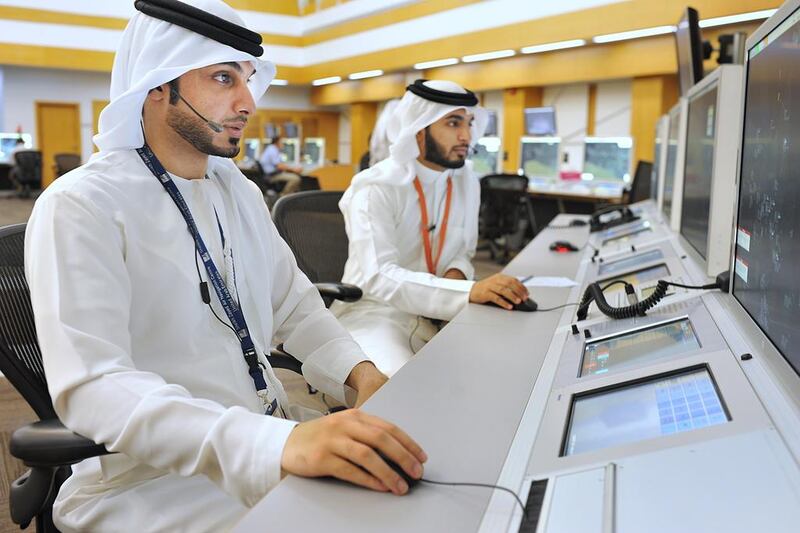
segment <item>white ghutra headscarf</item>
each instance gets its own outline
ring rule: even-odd
[[[145,143],[140,124],[144,102],[149,91],[190,71],[220,63],[250,61],[256,70],[248,86],[256,102],[262,97],[275,75],[274,63],[258,58],[260,47],[246,40],[255,38],[260,44],[260,36],[247,30],[243,20],[233,9],[220,0],[192,0],[192,5],[176,0],[138,0],[135,4],[139,11],[130,20],[123,33],[120,45],[114,60],[110,90],[110,103],[102,112],[99,119],[99,132],[93,140],[101,152],[139,148]],[[235,45],[222,44],[225,40]]]

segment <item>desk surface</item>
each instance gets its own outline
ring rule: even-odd
[[[460,313],[380,390],[362,408],[399,425],[419,442],[430,456],[424,475],[431,480],[496,483],[562,312],[516,313],[490,307],[471,304]],[[239,533],[269,530],[279,531],[372,532],[413,531],[417,532],[478,531],[493,491],[481,488],[419,485],[403,498],[374,492],[329,479],[308,479],[291,476],[282,482],[249,512],[234,530]],[[583,253],[559,254],[549,251],[548,245],[557,236],[581,244],[588,238],[588,226],[557,230],[544,230],[504,271],[510,275],[575,276]],[[570,289],[566,288],[534,289],[532,296],[542,308],[566,304]],[[574,217],[561,215],[555,223],[565,224]]]

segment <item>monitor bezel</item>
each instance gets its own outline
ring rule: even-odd
[[[558,130],[557,126],[556,107],[551,105],[549,106],[545,106],[527,107],[523,109],[523,120],[525,135],[530,136],[534,136],[553,137],[557,136]],[[549,109],[552,114],[553,118],[552,123],[553,126],[551,134],[539,134],[533,133],[528,130],[527,117],[528,112],[532,110],[542,110],[544,109]]]
[[[689,115],[692,103],[712,90],[716,90],[716,110],[714,118],[715,125],[714,136],[714,146],[715,154],[712,158],[712,164],[709,188],[709,199],[714,188],[715,164],[718,136],[718,121],[720,113],[719,107],[720,99],[719,68],[713,74],[705,78],[686,95],[686,124],[685,143],[683,163],[683,185],[681,193],[681,211],[678,223],[678,232],[682,239],[694,253],[693,256],[705,271],[707,266],[709,250],[710,228],[706,236],[705,251],[700,251],[685,235],[683,231],[684,219],[685,190],[686,170],[688,156],[686,148],[689,143],[689,130],[688,125]],[[711,210],[709,209],[707,222],[710,222]]]

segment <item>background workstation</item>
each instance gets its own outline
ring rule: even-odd
[[[295,4],[240,0],[234,7],[258,14],[255,24],[265,24],[272,16],[295,17],[300,35],[283,35],[264,25],[268,56],[272,48],[282,85],[271,87],[248,128],[241,166],[258,155],[273,132],[289,138],[286,161],[299,163],[323,190],[343,190],[368,146],[367,138],[386,100],[401,96],[406,83],[418,77],[451,79],[477,91],[496,119],[493,133],[480,140],[473,160],[480,174],[504,173],[527,176],[529,200],[501,235],[483,233],[486,247],[513,247],[506,273],[522,276],[562,276],[577,281],[574,287],[535,287],[532,292],[542,309],[579,302],[588,283],[629,280],[639,301],[653,295],[658,278],[684,284],[708,284],[721,270],[733,270],[732,294],[670,287],[665,300],[645,316],[613,321],[592,304],[587,320],[576,321],[574,306],[549,312],[513,313],[472,305],[462,312],[367,404],[366,409],[398,423],[418,439],[431,457],[425,475],[434,480],[499,484],[520,494],[530,511],[527,523],[509,494],[472,487],[417,486],[407,498],[394,498],[327,480],[286,479],[243,520],[238,531],[260,531],[267,522],[279,530],[516,531],[625,531],[794,531],[800,506],[798,375],[791,344],[794,331],[784,303],[759,294],[795,286],[775,272],[783,258],[762,264],[774,252],[750,237],[789,223],[787,216],[765,220],[749,194],[768,194],[765,185],[752,177],[743,190],[744,171],[769,162],[736,157],[748,151],[744,103],[748,64],[718,64],[718,51],[704,62],[706,76],[680,87],[674,29],[687,4],[676,2],[575,2],[528,13],[516,2],[388,2],[373,12],[360,1],[304,3],[290,12],[269,12]],[[76,49],[50,42],[18,43],[0,47],[3,129],[12,140],[22,131],[28,144],[42,152],[42,187],[58,177],[53,155],[72,152],[88,159],[98,114],[107,101],[111,49]],[[792,36],[796,4],[753,0],[734,3],[708,0],[691,4],[699,10],[702,37],[718,48],[720,35],[749,34],[745,51],[763,73],[787,68],[769,51],[781,34]],[[16,36],[25,24],[89,27],[112,32],[123,26],[128,8],[98,3],[90,14],[78,7],[56,24],[54,4],[0,2],[0,25]],[[648,180],[647,201],[633,203],[630,222],[591,233],[588,226],[568,226],[602,204],[627,204],[635,176]],[[5,383],[3,418],[3,438],[32,416],[19,416],[19,401]],[[0,224],[25,221],[31,200],[0,199]],[[454,36],[441,34],[447,20],[474,20],[482,14],[491,21]],[[396,34],[430,19],[441,23],[436,33],[417,32],[414,43],[401,40]],[[390,50],[374,43],[353,53],[357,35],[383,31]],[[2,497],[20,468],[4,449]],[[609,305],[622,306],[629,302],[621,284],[605,292]],[[562,253],[549,249],[554,240],[572,241],[579,251]],[[761,103],[762,129],[781,116]],[[338,44],[347,52],[330,52],[322,63],[311,52]],[[377,70],[381,74],[346,81],[349,74]],[[781,234],[786,257],[795,248],[789,235]],[[493,51],[506,52],[477,62],[467,57]],[[503,267],[482,257],[485,274]],[[796,135],[788,129],[780,131],[790,147]],[[418,64],[453,58],[445,67]],[[652,31],[620,37],[611,35],[634,30]],[[748,487],[748,502],[741,503],[741,487]],[[652,174],[636,170],[651,163]]]

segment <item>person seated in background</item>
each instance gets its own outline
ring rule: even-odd
[[[493,303],[507,309],[529,297],[527,289],[514,277],[496,274],[478,282],[471,281],[474,271],[471,261],[476,249],[480,200],[479,182],[466,163],[472,139],[480,138],[487,124],[487,114],[473,93],[452,82],[417,80],[407,91],[389,119],[387,130],[391,144],[389,157],[355,176],[339,204],[344,217],[349,243],[349,254],[342,281],[359,286],[363,291],[363,299],[352,303],[335,302],[330,308],[384,374],[391,376],[426,342],[439,330],[431,319],[450,320],[469,302]]]
[[[259,161],[262,167],[264,174],[264,178],[269,182],[281,182],[285,184],[281,191],[281,195],[286,195],[299,191],[301,184],[301,175],[303,171],[302,167],[298,166],[292,166],[282,162],[281,155],[281,150],[284,145],[280,136],[275,136],[270,144],[265,147]]]
[[[49,391],[56,414],[67,428],[105,446],[112,454],[77,463],[56,496],[52,515],[59,531],[226,532],[285,475],[332,476],[379,491],[405,494],[409,486],[379,455],[399,464],[412,478],[420,478],[426,457],[420,446],[395,425],[355,408],[308,420],[308,412],[291,403],[264,353],[279,342],[303,363],[303,375],[313,387],[357,408],[387,381],[329,311],[275,229],[259,189],[248,181],[231,161],[239,152],[243,131],[275,73],[275,65],[262,59],[261,36],[246,29],[240,15],[220,0],[193,0],[192,5],[140,0],[121,38],[111,74],[110,103],[99,116],[98,153],[86,164],[52,183],[36,203],[25,234],[25,267]]]

